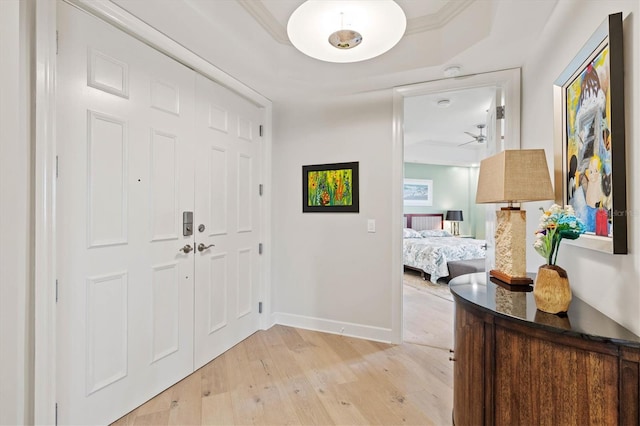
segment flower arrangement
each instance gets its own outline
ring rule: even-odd
[[[536,239],[534,243],[534,247],[537,252],[546,259],[549,265],[555,265],[556,263],[560,244],[563,238],[574,240],[584,233],[586,229],[582,221],[576,217],[572,206],[568,205],[563,208],[554,203],[548,210],[541,209],[543,213],[540,219],[539,229],[536,232]]]

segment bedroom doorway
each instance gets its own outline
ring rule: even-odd
[[[474,204],[479,163],[486,156],[488,141],[485,131],[490,117],[488,113],[501,95],[494,85],[455,90],[404,97],[404,147],[403,216],[406,220],[402,236],[414,234],[408,230],[419,232],[416,238],[403,238],[403,308],[404,341],[443,350],[453,347],[452,325],[453,300],[446,283],[468,264],[481,271],[485,263],[484,236],[485,208]],[[418,199],[408,192],[414,183],[429,182],[427,199]]]
[[[456,239],[472,238],[487,239],[487,264],[493,262],[493,214],[485,215],[494,207],[475,206],[475,191],[479,163],[485,157],[506,148],[520,148],[520,69],[512,69],[483,74],[435,81],[397,88],[394,92],[394,142],[393,151],[394,173],[394,230],[393,270],[394,282],[394,329],[398,343],[405,341],[448,350],[453,344],[452,333],[442,333],[442,327],[452,331],[453,301],[446,285],[446,278],[437,279],[433,282],[421,280],[420,273],[410,270],[405,273],[404,263],[403,232],[406,213],[441,213],[445,217],[448,210],[462,211],[462,221],[458,222],[459,234]],[[405,202],[403,195],[405,177],[428,182],[431,198],[418,205]],[[442,231],[452,232],[452,222],[444,220],[440,227]],[[503,119],[497,120],[498,106],[505,106]]]

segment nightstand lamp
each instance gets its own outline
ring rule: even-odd
[[[496,269],[490,271],[489,275],[509,284],[531,285],[534,281],[526,276],[526,212],[512,204],[533,201],[553,200],[554,196],[544,150],[536,149],[533,150],[507,150],[481,161],[479,174],[476,203],[505,203],[509,205],[496,211],[497,221],[495,237],[495,255]]]
[[[447,210],[445,218],[446,221],[451,221],[452,223],[451,228],[452,226],[452,233],[455,237],[459,235],[459,222],[463,221],[463,214],[461,210]]]

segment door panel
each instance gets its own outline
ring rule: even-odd
[[[104,424],[111,422],[193,371],[193,255],[177,251],[186,244],[193,244],[193,237],[182,237],[180,212],[193,209],[193,104],[194,79],[192,71],[110,26],[65,3],[58,3],[60,50],[58,58],[57,115],[59,174],[57,185],[57,262],[59,289],[57,316],[57,398],[59,423]]]
[[[238,215],[237,228],[238,232],[252,232],[252,202],[255,195],[251,189],[254,188],[252,172],[253,172],[252,161],[252,157],[243,153],[239,153],[237,163],[237,179],[238,181],[237,196],[238,203],[237,208]]]
[[[208,184],[210,189],[208,203],[208,220],[210,224],[209,236],[223,235],[227,234],[227,224],[228,184],[228,157],[226,149],[213,145],[209,148],[209,153],[208,175],[202,177],[208,177]],[[201,213],[206,215],[207,211]],[[201,196],[206,194],[198,194]]]
[[[150,189],[150,210],[149,221],[152,241],[176,240],[182,231],[180,221],[181,213],[179,209],[179,166],[177,162],[178,157],[179,141],[177,136],[153,129],[151,133],[150,152],[150,178],[149,183]]]
[[[119,244],[127,244],[127,226],[128,217],[127,213],[128,187],[127,177],[128,127],[124,119],[103,114],[89,110],[87,114],[87,152],[87,156],[88,218],[88,247],[95,247]]]
[[[238,319],[252,312],[253,302],[252,300],[253,278],[252,274],[253,264],[252,260],[254,256],[252,248],[243,248],[238,250],[238,270],[237,303],[236,314]]]
[[[204,263],[208,262],[209,271],[209,279],[203,284],[205,288],[204,290],[208,297],[206,309],[208,314],[208,325],[207,336],[228,325],[227,307],[228,289],[229,284],[227,279],[228,257],[226,253],[220,253],[212,256],[204,258]]]
[[[59,43],[57,101],[57,135],[60,172],[57,184],[57,265],[60,295],[57,312],[57,389],[58,417],[60,424],[108,424],[194,371],[194,365],[202,366],[258,329],[260,203],[256,178],[260,175],[261,143],[257,125],[263,121],[262,110],[236,94],[207,79],[109,25],[65,3],[58,2]],[[182,212],[194,212],[194,236],[183,236]],[[180,249],[187,245],[195,248],[200,242],[209,247],[189,252]],[[197,230],[199,224],[206,225],[203,233]]]
[[[195,321],[195,367],[200,367],[258,329],[259,263],[258,244],[260,240],[259,218],[260,208],[257,177],[260,173],[261,140],[258,129],[263,117],[262,110],[229,90],[197,74],[196,79],[196,167],[195,226],[204,225],[204,232],[196,231],[196,243],[211,247],[196,254]]]
[[[128,372],[127,354],[128,350],[127,334],[128,326],[127,304],[128,300],[128,275],[125,271],[117,274],[87,278],[87,307],[86,311],[87,331],[86,358],[86,393],[91,394],[127,376]]]
[[[152,335],[152,364],[178,351],[180,347],[179,337],[180,331],[180,305],[174,301],[180,300],[180,293],[178,269],[178,262],[173,262],[168,264],[153,266],[151,286],[152,298],[152,322],[153,326]]]

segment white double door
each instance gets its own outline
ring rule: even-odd
[[[257,130],[263,118],[262,110],[236,94],[211,81],[109,25],[63,2],[58,7],[59,42],[57,96],[58,175],[56,213],[58,293],[57,314],[57,385],[58,421],[62,424],[108,424],[197,369],[258,329],[260,205],[258,186],[262,142]],[[184,212],[193,212],[192,235],[184,230]]]

